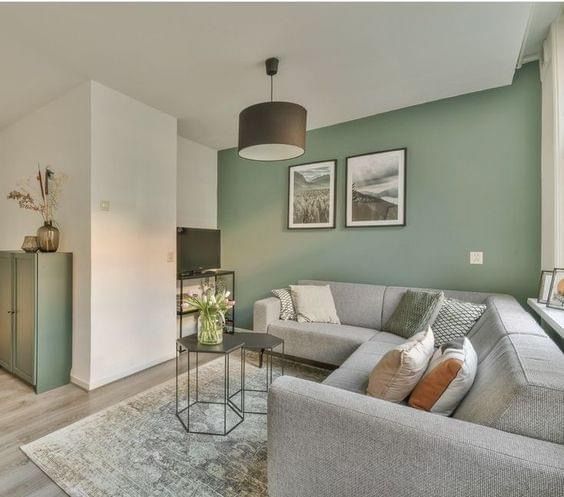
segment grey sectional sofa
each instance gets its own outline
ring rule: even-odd
[[[300,284],[330,284],[342,325],[303,323],[279,320],[279,299],[269,298],[257,301],[254,308],[254,328],[284,338],[288,355],[339,366],[321,385],[292,377],[280,377],[273,383],[269,396],[268,439],[268,480],[270,497],[316,497],[501,496],[564,497],[564,355],[526,311],[511,296],[469,292],[445,291],[445,296],[488,305],[487,310],[468,335],[478,355],[479,367],[474,385],[453,415],[448,418],[364,396],[369,374],[379,358],[404,339],[380,330],[408,288],[302,280]]]

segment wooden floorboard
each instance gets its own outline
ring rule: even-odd
[[[87,392],[72,384],[38,395],[36,395],[31,387],[0,368],[0,497],[64,497],[66,494],[26,457],[19,447],[101,410],[173,378],[175,374],[175,361],[172,360],[90,392]],[[212,357],[202,357],[201,362],[208,362]]]

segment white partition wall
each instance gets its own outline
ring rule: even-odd
[[[174,254],[176,243],[176,193],[177,127],[176,119],[97,83],[92,84],[92,157],[91,180],[92,240],[92,363],[90,387],[95,387],[174,357],[175,349],[175,265],[169,254]]]

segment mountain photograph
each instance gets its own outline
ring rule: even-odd
[[[333,209],[331,185],[334,172],[334,162],[329,162],[322,165],[312,165],[308,167],[299,166],[300,169],[291,171],[291,178],[293,194],[291,201],[291,212],[290,227],[324,227],[318,225],[328,225],[332,223],[332,215]]]

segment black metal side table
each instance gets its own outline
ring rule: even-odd
[[[198,342],[196,334],[177,339],[176,352],[176,415],[187,432],[191,433],[211,435],[226,435],[243,422],[245,411],[244,403],[245,379],[244,339],[236,335],[224,334],[223,343],[216,345],[203,345]],[[208,353],[224,355],[224,374],[223,401],[204,401],[199,399],[199,353]],[[190,409],[199,404],[223,405],[223,430],[214,432],[193,430],[190,425]],[[240,407],[231,400],[233,396],[230,392],[230,354],[238,350],[241,352],[241,389],[235,393],[241,393]],[[186,353],[188,362],[187,375],[186,407],[180,407],[179,402],[179,358],[182,353]],[[190,383],[190,353],[196,353],[195,380],[195,400],[191,402]],[[228,408],[237,416],[238,421],[230,427],[227,426]],[[182,417],[186,412],[186,422]]]
[[[264,389],[253,389],[242,387],[242,395],[246,392],[251,392],[268,393],[271,384],[273,380],[273,352],[275,348],[281,346],[282,350],[281,359],[281,375],[284,375],[285,349],[284,340],[271,334],[258,332],[253,332],[241,329],[235,328],[235,336],[241,339],[244,343],[244,351],[251,350],[259,352],[260,356],[260,367],[262,367],[263,361],[263,355],[265,351],[268,351],[265,362],[266,368],[265,367],[266,379]],[[258,414],[267,415],[266,411],[243,410],[247,414]],[[243,354],[246,362],[246,353]],[[239,393],[235,392],[232,397]]]

